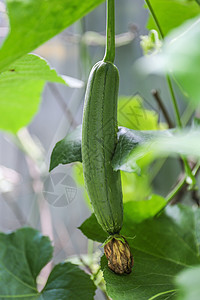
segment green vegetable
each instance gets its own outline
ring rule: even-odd
[[[114,12],[115,0],[107,0],[107,40],[104,60],[95,64],[91,71],[88,81],[86,92],[84,107],[82,127],[82,153],[83,171],[86,188],[97,219],[102,228],[110,235],[104,244],[104,251],[108,261],[108,267],[113,271],[118,274],[130,273],[133,266],[133,258],[128,243],[124,237],[120,235],[123,221],[123,207],[120,171],[114,171],[111,162],[117,143],[117,133],[118,129],[117,122],[117,104],[118,98],[119,76],[118,70],[114,64],[115,50]]]
[[[106,232],[110,234],[119,233],[122,226],[123,216],[122,193],[120,171],[114,171],[111,165],[111,161],[117,142],[117,104],[119,80],[118,70],[114,64],[109,62],[99,61],[92,69],[89,78],[86,92],[83,117],[82,132],[82,155],[84,178],[87,190],[96,216],[99,223]]]

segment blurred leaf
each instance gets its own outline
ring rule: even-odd
[[[90,0],[86,1],[76,0],[71,1],[69,0],[53,0],[49,1],[39,0],[31,0],[27,1],[21,0],[7,0],[7,7],[10,24],[10,31],[0,51],[0,71],[17,59],[27,53],[33,50],[51,38],[56,35],[92,10],[98,5],[104,1],[102,0]]]
[[[152,194],[149,198],[148,200],[135,201],[126,203],[124,206],[124,214],[126,219],[130,219],[134,220],[134,223],[139,223],[146,219],[153,217],[166,206],[166,200],[162,197],[158,195]]]
[[[145,199],[151,194],[151,190],[149,174],[148,172],[144,172],[140,175],[138,175],[134,173],[121,172],[122,187],[123,197],[123,202],[134,201],[140,201]]]
[[[74,88],[80,88],[84,87],[84,82],[80,80],[79,79],[64,75],[60,75],[69,87]]]
[[[154,130],[163,129],[167,127],[163,125],[165,124],[160,124],[158,118],[158,113],[154,111],[145,109],[143,105],[144,100],[143,100],[141,96],[137,95],[130,97],[124,96],[119,98],[118,105],[118,122],[119,126],[123,126],[131,129],[138,130]]]
[[[179,85],[181,89],[185,92],[187,97],[192,101],[198,105],[200,97],[200,87],[199,83],[200,71],[199,64],[200,66],[200,17],[199,17],[188,21],[178,28],[171,33],[164,42],[162,51],[160,54],[142,59],[141,60],[138,66],[143,69],[145,73],[152,73],[163,74],[167,73],[172,75],[175,79]]]
[[[200,266],[196,266],[198,267],[194,267],[187,270],[182,271],[176,278],[176,283],[178,287],[178,295],[177,299],[180,300],[195,300],[199,299],[200,291]]]
[[[190,1],[186,0],[149,0],[150,3],[154,11],[164,35],[165,37],[169,32],[169,31],[181,25],[183,22],[200,14],[200,9],[198,5],[195,1],[195,0]],[[151,15],[147,24],[147,27],[149,30],[154,29],[158,30],[158,29]]]
[[[54,148],[51,155],[50,167],[50,171],[60,164],[67,164],[78,161],[82,162],[81,147],[82,134],[81,131],[81,126],[78,126],[75,130],[70,133],[66,135],[66,137],[57,143]]]
[[[80,163],[76,163],[73,167],[73,175],[76,181],[76,183],[78,183],[83,189],[83,194],[87,204],[90,210],[92,210],[92,206],[87,192],[85,186],[84,182],[83,169],[83,165]]]
[[[88,46],[100,46],[105,47],[106,43],[106,36],[94,31],[86,31],[82,37],[82,42],[84,43]],[[134,28],[131,30],[130,28],[128,32],[127,32],[116,35],[115,36],[115,47],[119,47],[130,44],[135,38],[136,36],[136,29]]]
[[[0,233],[0,299],[10,298],[42,300],[40,299],[48,300],[67,299],[69,298],[73,300],[81,299],[83,300],[88,299],[92,300],[95,292],[95,286],[87,274],[86,274],[76,266],[69,263],[61,263],[55,266],[52,271],[43,290],[40,294],[37,289],[36,279],[43,267],[49,262],[52,257],[53,249],[49,238],[41,235],[37,230],[30,228],[22,228],[13,233],[7,234]],[[79,288],[77,291],[77,283],[78,282]]]
[[[46,61],[40,57],[35,55],[29,54],[18,60],[9,66],[7,70],[0,74],[0,126],[1,129],[15,133],[22,127],[27,125],[31,120],[36,112],[40,101],[40,97],[44,86],[46,81],[50,81],[55,82],[66,84],[63,78],[57,74],[55,70],[50,68]]]
[[[129,172],[140,172],[142,168],[148,165],[155,159],[160,157],[164,157],[180,155],[192,156],[198,160],[200,157],[200,131],[196,130],[184,131],[171,134],[167,131],[160,132],[156,131],[154,134],[154,139],[152,134],[145,136],[146,133],[138,131],[129,130],[123,135],[123,139],[119,139],[112,162],[113,168],[116,170],[123,170]]]
[[[121,170],[127,172],[136,172],[140,175],[141,169],[137,163],[139,159],[143,160],[143,156],[149,154],[149,148],[153,141],[155,145],[155,141],[159,140],[159,137],[165,140],[164,137],[171,136],[171,130],[157,131],[140,131],[128,129],[120,126],[118,134],[118,141],[112,161],[112,163],[114,170]],[[134,154],[137,153],[137,156]]]
[[[124,96],[119,98],[118,105],[118,123],[120,126],[124,126],[131,129],[140,130],[154,130],[163,129],[167,126],[159,122],[158,113],[152,110],[147,110],[144,106],[144,100],[140,95],[136,95],[131,97]],[[123,199],[124,202],[129,201],[136,201],[143,200],[150,195],[151,191],[149,180],[149,173],[142,174],[142,176],[132,173],[127,173],[121,172],[122,183]],[[126,139],[124,135],[120,136],[120,140]],[[121,131],[120,128],[119,135]]]
[[[174,277],[182,270],[188,267],[200,264],[199,249],[199,238],[200,234],[199,230],[200,214],[200,209],[193,210],[191,207],[181,206],[168,207],[159,217],[146,220],[139,224],[135,223],[133,217],[127,217],[126,210],[127,203],[125,204],[124,225],[121,233],[127,237],[136,237],[133,239],[128,239],[134,258],[134,265],[131,275],[118,276],[108,269],[105,257],[102,260],[102,266],[108,294],[114,300],[129,300],[141,299],[139,300],[156,299],[160,300],[169,299],[174,299],[177,292],[177,288],[174,284]],[[89,238],[96,241],[104,242],[106,235],[103,231],[93,215],[89,219],[85,221],[81,227],[84,234]],[[133,205],[133,201],[129,205]]]
[[[73,173],[75,177],[76,181],[79,184],[84,186],[84,182],[83,171],[83,167],[82,163],[77,162],[74,166]]]

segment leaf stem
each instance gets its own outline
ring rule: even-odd
[[[172,122],[170,117],[165,107],[158,91],[159,90],[153,89],[151,92],[158,105],[162,112],[167,123],[169,127],[170,128],[174,128],[174,126],[173,122]]]
[[[113,63],[115,58],[115,0],[107,0],[107,23],[106,46],[105,55],[103,60],[106,62],[110,62]]]
[[[158,21],[157,16],[156,16],[152,6],[151,5],[150,1],[149,0],[145,0],[146,3],[149,9],[149,11],[150,11],[153,18],[155,22],[159,32],[162,39],[164,39],[164,35],[160,25]]]
[[[176,121],[178,128],[182,128],[183,127],[181,121],[181,119],[178,107],[177,102],[173,88],[171,80],[169,75],[167,73],[166,78],[167,82],[171,96],[172,101],[176,118]],[[191,187],[192,188],[195,186],[196,182],[196,180],[192,173],[191,169],[187,160],[184,156],[181,156],[181,157],[183,161],[186,175],[186,181]],[[150,11],[155,22],[159,32],[162,39],[162,40],[164,39],[164,35],[158,20],[153,8],[149,0],[145,0],[148,7]]]
[[[166,198],[166,205],[170,202],[179,191],[184,185],[186,182],[187,176],[185,175],[178,183],[174,188],[168,195]],[[193,176],[195,176],[197,173],[199,169],[200,165],[200,163],[197,163],[194,168],[192,172],[191,170]]]
[[[177,103],[174,92],[172,85],[171,79],[170,78],[168,74],[167,73],[166,77],[168,85],[170,92],[173,105],[175,113],[176,118],[176,122],[179,129],[183,128],[179,111]],[[187,160],[185,156],[181,156],[182,160],[184,164],[185,172],[187,176],[186,177],[186,181],[191,187],[192,188],[195,186],[196,182],[196,180],[192,173],[191,169]]]
[[[168,74],[167,73],[166,78],[168,85],[171,96],[172,101],[174,108],[176,118],[176,122],[179,128],[182,128],[181,118],[180,115],[177,103],[174,92],[172,85],[171,79],[170,78]]]
[[[184,185],[186,182],[186,175],[185,175],[174,188],[168,195],[166,199],[166,204],[168,204],[175,196]]]

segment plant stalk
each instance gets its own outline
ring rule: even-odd
[[[174,128],[174,126],[173,122],[172,122],[170,117],[163,103],[162,99],[161,99],[158,91],[154,89],[153,88],[152,92],[151,92],[158,105],[161,110],[166,121],[169,127],[170,128]]]
[[[161,28],[156,15],[154,11],[152,6],[151,5],[150,1],[149,0],[145,0],[146,3],[148,7],[150,12],[151,12],[151,14],[155,22],[159,32],[162,39],[164,39],[164,35]]]
[[[166,198],[166,205],[170,202],[179,191],[184,185],[186,182],[186,174],[177,184],[173,189],[168,195]],[[194,171],[191,171],[193,176],[195,176],[197,173],[199,169],[200,165],[200,163],[197,163],[193,170]]]
[[[172,101],[175,113],[176,121],[177,124],[179,128],[180,128],[184,127],[182,125],[181,118],[180,116],[178,107],[174,92],[172,85],[171,79],[170,78],[168,74],[167,73],[166,78],[168,85],[171,96]]]
[[[107,0],[107,27],[106,40],[106,44],[105,55],[103,60],[106,62],[110,62],[113,63],[115,58],[115,0]]]

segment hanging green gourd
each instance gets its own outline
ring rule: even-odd
[[[121,182],[120,171],[114,171],[111,165],[111,161],[117,142],[117,133],[118,129],[117,122],[117,107],[119,80],[119,75],[117,67],[113,64],[115,56],[115,0],[107,0],[107,39],[105,55],[102,61],[97,62],[92,69],[89,77],[85,97],[82,128],[82,159],[85,185],[95,214],[100,225],[109,235],[109,237],[104,244],[104,251],[108,261],[108,267],[118,274],[130,273],[133,265],[133,258],[128,244],[126,240],[120,233],[123,221],[123,206]]]

